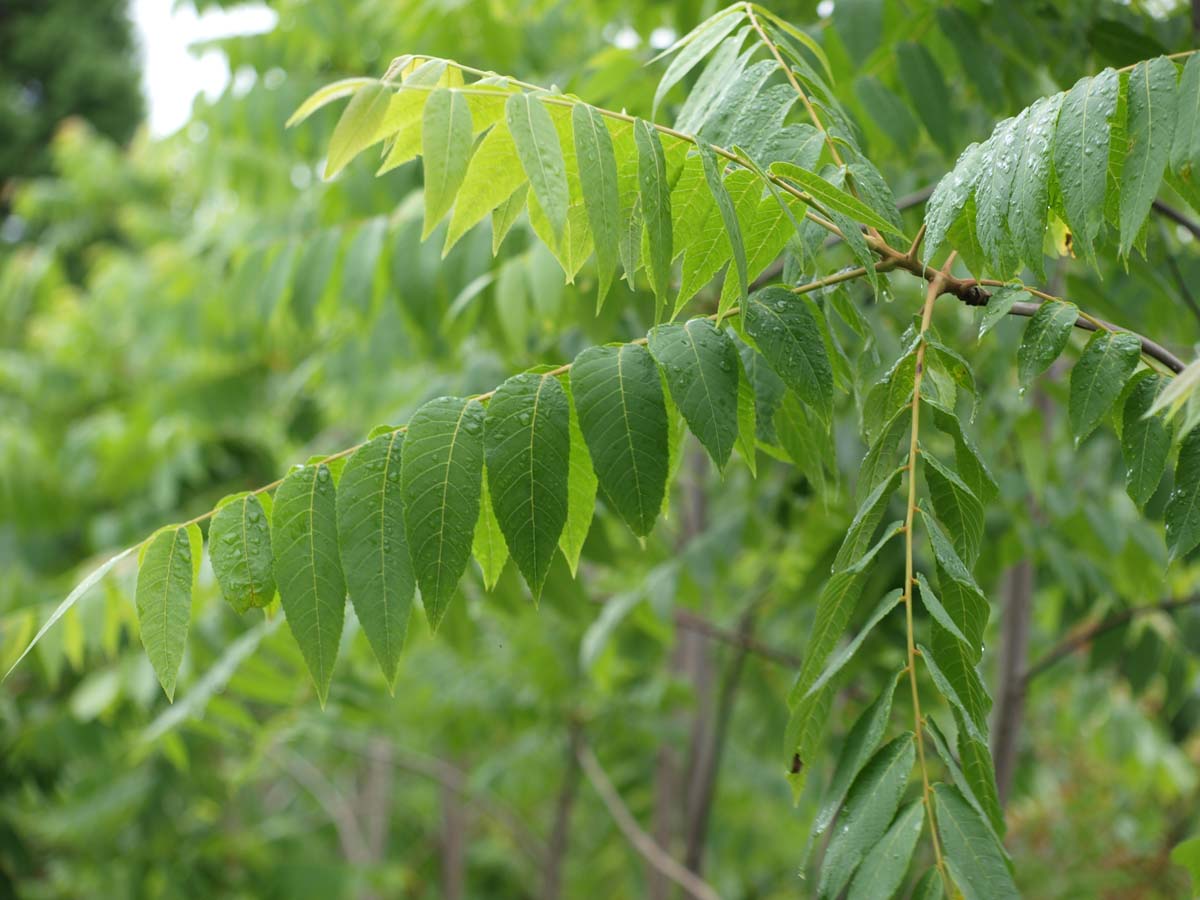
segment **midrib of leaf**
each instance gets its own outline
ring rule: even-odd
[[[534,538],[531,543],[531,550],[533,561],[533,572],[539,572],[538,559],[538,546],[536,521],[537,507],[535,496],[536,481],[535,476],[535,458],[534,451],[537,420],[541,396],[547,375],[543,374],[540,379],[535,393],[529,428],[530,433],[529,444],[529,492],[530,514],[530,531]]]
[[[639,514],[639,528],[645,522],[644,500],[640,485],[640,478],[635,450],[633,443],[631,427],[629,419],[624,385],[623,366],[623,358],[626,348],[630,345],[625,345],[620,348],[617,357],[617,380],[621,401],[621,407],[625,428],[625,432],[630,454],[630,465],[635,485],[635,494],[638,500]]]
[[[316,627],[318,652],[321,663],[321,680],[324,681],[326,672],[323,640],[321,636],[321,614],[318,590],[315,541],[315,499],[320,466],[313,466],[309,492],[308,523],[309,554],[312,577],[312,592]]]
[[[173,531],[171,549],[168,555],[167,566],[163,583],[162,598],[162,632],[164,639],[164,649],[169,649],[169,643],[165,640],[167,636],[169,612],[168,596],[170,592],[171,573],[176,553],[177,546],[180,534],[185,531],[182,526]]]
[[[546,167],[540,142],[533,140],[532,142],[536,155],[538,165],[543,183],[548,183],[548,173]],[[527,97],[523,105],[527,124],[530,136],[534,134],[534,128],[531,104],[538,101],[531,97]]]
[[[696,370],[705,392],[705,396],[709,410],[710,416],[715,422],[716,419],[716,410],[712,400],[712,396],[702,362],[693,336],[690,329],[691,321],[684,325],[684,331],[696,362]]]
[[[386,643],[390,651],[392,648],[390,604],[387,590],[388,586],[386,552],[387,539],[385,535],[387,526],[386,513],[387,486],[392,454],[397,436],[400,432],[392,431],[389,437],[389,442],[384,457],[384,465],[382,473],[379,508],[380,548],[380,585],[382,598],[383,620]]]
[[[242,498],[242,514],[241,518],[242,546],[243,555],[246,569],[248,588],[251,596],[252,606],[257,606],[257,593],[255,589],[255,581],[250,572],[250,563],[248,535],[246,529],[246,521],[248,513],[248,503],[251,495]]]

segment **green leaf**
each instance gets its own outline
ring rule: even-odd
[[[415,579],[404,523],[404,508],[401,485],[403,434],[393,431],[378,436],[363,445],[351,455],[338,482],[337,497],[337,520],[340,555],[350,598],[357,616],[390,688],[394,688],[415,590]]]
[[[371,80],[356,91],[344,110],[329,140],[325,171],[326,179],[334,177],[357,155],[368,147],[384,138],[385,134],[381,128],[390,102],[394,94],[393,90],[379,82]]]
[[[919,838],[924,828],[924,803],[918,798],[898,814],[895,820],[875,846],[869,850],[850,886],[846,900],[874,900],[893,896],[900,887],[910,864]]]
[[[938,783],[934,788],[935,816],[946,862],[955,883],[966,900],[1002,900],[1019,897],[1001,850],[986,823],[956,788]]]
[[[185,648],[190,619],[194,572],[191,542],[187,526],[162,528],[146,545],[140,556],[135,598],[142,642],[159,681],[169,700],[173,700],[176,679]]]
[[[496,516],[513,558],[537,600],[540,594],[567,518],[570,439],[570,414],[568,398],[557,378],[549,374],[522,373],[504,381],[487,405],[484,433],[488,486]]]
[[[1200,181],[1200,173],[1196,170],[1200,162],[1200,54],[1192,54],[1186,63],[1178,88],[1177,112],[1170,158],[1170,167],[1180,179],[1194,186]]]
[[[944,882],[940,871],[935,867],[927,870],[914,889],[910,900],[942,900],[946,895]]]
[[[1060,93],[1038,99],[1029,110],[1027,131],[1016,166],[1021,175],[1014,178],[1007,216],[1008,225],[1017,257],[1022,260],[1039,276],[1044,273],[1043,258],[1043,241],[1046,228],[1051,162],[1051,144],[1064,95]]]
[[[473,554],[479,563],[485,588],[490,591],[495,587],[509,558],[509,551],[493,508],[486,476],[481,483],[480,507],[479,518],[474,531],[472,549]]]
[[[137,548],[136,544],[120,552],[111,557],[84,577],[57,607],[17,658],[8,668],[0,682],[6,679],[59,620],[74,607],[78,600],[108,573],[114,567]]]
[[[497,124],[488,131],[471,157],[453,208],[442,252],[443,258],[464,234],[491,212],[503,206],[527,181],[518,157],[515,144],[507,127]],[[524,206],[524,194],[519,205]]]
[[[883,34],[884,16],[884,3],[880,0],[845,0],[834,5],[832,16],[833,25],[845,46],[852,60],[860,67],[865,64],[873,51],[878,47]]]
[[[1191,552],[1200,542],[1200,429],[1195,429],[1188,433],[1181,443],[1175,473],[1175,484],[1164,513],[1166,537],[1170,560],[1175,560]]]
[[[737,409],[738,433],[736,447],[750,469],[752,477],[757,477],[757,419],[755,391],[749,375],[745,370],[739,358],[739,368]]]
[[[750,29],[748,25],[722,43],[712,55],[704,70],[691,87],[679,110],[674,126],[678,131],[689,134],[696,133],[704,124],[714,106],[719,104],[724,94],[739,81],[753,51],[740,55],[741,48]]]
[[[776,162],[769,167],[772,173],[794,182],[815,199],[825,210],[837,212],[865,225],[891,233],[896,233],[896,226],[881,216],[864,203],[814,173],[788,162]]]
[[[976,497],[985,505],[991,502],[999,492],[999,486],[994,477],[980,456],[976,447],[964,430],[958,416],[948,409],[926,397],[922,397],[922,405],[932,411],[935,426],[945,434],[951,437],[955,445],[955,465],[958,475]]]
[[[921,657],[938,690],[949,703],[963,713],[964,721],[971,736],[982,743],[986,743],[985,730],[986,724],[977,720],[977,715],[965,697],[971,696],[972,687],[963,682],[963,669],[953,670],[954,675],[947,674],[943,669],[933,651],[918,642],[917,647],[921,653]],[[966,671],[978,678],[973,668]]]
[[[700,142],[697,146],[704,169],[705,177],[720,214],[732,252],[738,279],[739,299],[744,302],[748,289],[748,264],[736,208],[726,188],[721,171],[721,166],[711,148],[705,142]]]
[[[828,422],[822,420],[818,414],[803,403],[794,391],[787,390],[774,412],[773,427],[778,444],[793,463],[821,496],[826,495],[830,478],[837,479],[836,460],[836,450]]]
[[[1172,849],[1170,856],[1171,861],[1177,865],[1186,868],[1191,878],[1193,893],[1200,895],[1200,835],[1181,842]],[[1193,60],[1200,59],[1194,56]]]
[[[834,571],[854,565],[870,547],[873,537],[893,495],[898,488],[905,468],[895,468],[887,478],[881,479],[861,503],[848,527],[834,562]]]
[[[1141,344],[1139,337],[1126,332],[1097,331],[1086,345],[1071,374],[1070,382],[1069,417],[1071,429],[1077,445],[1092,432],[1104,417],[1122,391],[1140,360]]]
[[[984,512],[982,503],[956,473],[928,452],[921,452],[920,457],[924,466],[924,472],[934,510],[938,517],[950,531],[956,552],[968,567],[973,566],[980,552],[984,528]]]
[[[1143,508],[1160,484],[1165,470],[1171,443],[1171,430],[1162,415],[1151,415],[1149,412],[1165,380],[1161,376],[1150,374],[1137,380],[1130,391],[1124,405],[1121,438],[1122,452],[1126,468],[1126,488],[1130,497],[1139,508]]]
[[[305,660],[323,707],[326,700],[339,647],[344,618],[346,589],[338,545],[336,501],[334,481],[328,466],[323,463],[292,468],[275,494],[272,527],[272,545],[279,594],[288,624]]]
[[[841,813],[840,826],[829,844],[823,859],[817,895],[821,898],[837,897],[847,885],[865,855],[883,838],[897,810],[915,761],[915,743],[913,734],[909,732],[898,737],[878,751],[851,786]]]
[[[247,493],[219,507],[211,522],[208,538],[212,569],[226,601],[239,613],[245,613],[248,609],[266,607],[273,599],[276,591],[268,513],[257,494]]]
[[[657,131],[649,123],[639,119],[633,128],[638,152],[638,183],[641,201],[641,215],[649,245],[649,274],[652,288],[659,303],[666,303],[669,299],[673,237],[670,192],[665,156]]]
[[[952,580],[982,601],[986,611],[986,601],[982,592],[968,569],[958,555],[951,541],[936,521],[921,508],[922,518],[928,532],[935,558],[941,570]],[[964,631],[972,640],[972,645],[980,636],[966,630],[964,625]],[[956,614],[956,620],[962,625],[964,619]],[[946,594],[946,586],[942,585],[943,594]]]
[[[810,762],[824,728],[829,690],[809,695],[808,689],[817,679],[847,626],[861,595],[871,563],[882,548],[901,531],[903,522],[896,522],[886,528],[883,534],[873,547],[850,567],[834,573],[822,590],[810,634],[801,671],[789,694],[790,715],[785,737],[785,744],[802,766]],[[793,770],[793,792],[798,791],[803,779],[802,772]]]
[[[392,96],[379,130],[382,135],[391,135],[384,160],[375,174],[381,175],[415,158],[422,152],[422,122],[424,107],[433,89],[439,86],[456,86],[461,83],[461,71],[448,67],[445,60],[431,59],[420,64],[404,78],[403,85]]]
[[[860,498],[870,495],[894,471],[899,454],[900,435],[908,433],[911,420],[911,406],[903,406],[894,412],[888,422],[879,429],[878,435],[870,446],[859,470],[856,492]]]
[[[956,143],[957,118],[953,113],[954,107],[942,72],[931,54],[923,45],[904,41],[895,48],[896,57],[901,81],[912,102],[913,107],[932,138],[947,156],[952,153]]]
[[[744,318],[746,331],[755,341],[763,356],[789,387],[827,422],[831,418],[833,402],[833,375],[823,339],[814,317],[803,299],[785,288],[770,286],[757,291],[748,298]]]
[[[928,264],[941,246],[966,207],[970,198],[983,171],[979,163],[984,151],[983,145],[973,142],[959,156],[953,169],[939,181],[926,207],[925,221],[927,228],[922,260]]]
[[[1127,128],[1129,147],[1122,172],[1120,199],[1120,246],[1122,254],[1128,254],[1149,212],[1162,180],[1162,176],[1171,152],[1176,116],[1176,71],[1174,63],[1164,56],[1138,64],[1130,74],[1127,92],[1128,113]]]
[[[697,318],[682,324],[661,325],[651,330],[648,337],[648,348],[664,373],[671,395],[691,430],[695,434],[719,468],[724,470],[738,436],[737,410],[740,362],[736,347],[727,335],[719,331],[706,319]]]
[[[850,785],[874,754],[887,728],[895,690],[906,672],[900,670],[860,716],[847,735],[842,745],[831,782],[813,825],[812,835],[820,835],[829,826],[841,805]]]
[[[293,274],[291,298],[291,307],[298,323],[307,328],[312,324],[317,307],[326,290],[341,244],[342,235],[339,229],[329,228],[322,231],[305,247]]]
[[[995,292],[988,300],[980,320],[978,332],[979,341],[1002,320],[1006,317],[1016,301],[1019,300],[1024,291],[1022,287],[1015,285],[1005,285]]]
[[[979,244],[992,269],[1007,277],[1017,269],[1020,259],[1019,249],[1012,237],[1009,216],[1009,209],[1023,175],[1019,170],[1019,162],[1028,133],[1030,108],[1026,108],[1015,117],[1002,121],[985,144],[979,162],[981,169],[978,178],[975,197],[976,211],[976,228]]]
[[[901,601],[904,593],[899,589],[895,589],[884,596],[863,626],[851,641],[831,657],[823,670],[806,692],[806,699],[821,690],[845,665],[852,658],[866,638],[886,615],[892,611]]]
[[[1093,253],[1093,245],[1103,223],[1110,136],[1111,131],[1109,121],[1116,112],[1120,79],[1116,71],[1109,67],[1095,76],[1080,79],[1065,96],[1059,116],[1053,146],[1055,174],[1065,209],[1067,223],[1084,256],[1090,258]]]
[[[523,177],[522,183],[513,194],[493,211],[492,218],[492,250],[493,256],[497,255],[503,241],[527,204],[529,187],[528,181]]]
[[[339,80],[324,86],[313,93],[297,108],[285,123],[285,128],[290,128],[302,122],[319,109],[330,103],[351,95],[363,88],[376,83],[374,79],[363,77],[353,77]]]
[[[802,215],[803,203],[788,196],[781,202],[772,194],[762,195],[761,182],[751,171],[743,170],[731,173],[726,182],[736,206],[747,253],[748,272],[762,272],[786,247],[790,238],[796,234],[794,221],[795,215]],[[735,279],[727,277],[722,288],[718,311],[723,318],[738,300],[738,285]],[[720,243],[723,250],[728,251],[727,240]],[[727,251],[722,262],[731,258]]]
[[[581,429],[572,393],[571,383],[569,377],[562,382],[570,403],[570,444],[568,486],[568,515],[558,544],[574,577],[576,574],[580,555],[592,523],[597,489],[597,480],[590,455]]]
[[[422,599],[431,627],[437,629],[470,557],[473,532],[478,518],[484,450],[483,443],[484,409],[478,401],[453,397],[441,397],[424,404],[410,420],[402,450],[402,492],[407,535]]]
[[[1042,304],[1031,318],[1018,351],[1018,371],[1020,384],[1027,386],[1033,378],[1048,368],[1066,347],[1078,315],[1078,309],[1074,304],[1053,299]]]
[[[617,346],[591,347],[578,354],[572,366],[572,391],[582,433],[590,451],[599,487],[609,505],[618,512],[637,536],[645,536],[652,530],[663,501],[668,469],[668,424],[661,383],[656,365],[647,349],[634,343]]]
[[[933,618],[945,629],[958,640],[967,643],[967,639],[958,624],[942,604],[922,572],[918,572],[916,576],[923,605]]]
[[[926,730],[958,789],[993,832],[998,836],[997,828],[1003,828],[1003,814],[999,807],[993,775],[994,767],[988,748],[971,738],[964,724],[959,727],[959,748],[967,751],[963,756],[964,761],[972,761],[976,748],[986,761],[983,780],[973,779],[966,774],[966,769],[952,753],[950,745],[934,718],[925,717]],[[961,714],[955,709],[956,722],[961,721]],[[983,808],[986,802],[988,812]]]
[[[617,184],[617,168],[612,139],[602,115],[592,107],[581,103],[575,105],[572,111],[573,131],[582,195],[595,246],[599,284],[598,304],[602,304],[609,287],[619,258],[620,200]]]
[[[379,260],[386,234],[387,220],[382,217],[375,217],[361,225],[350,240],[344,257],[341,288],[338,294],[340,306],[363,312],[369,311],[372,305]]]
[[[659,105],[670,89],[682,79],[742,22],[745,14],[736,8],[726,8],[699,25],[685,37],[687,42],[680,45],[680,52],[672,61],[659,82],[652,103],[652,116],[656,116]]]
[[[440,88],[432,92],[424,107],[422,133],[422,151],[425,169],[424,191],[425,213],[422,239],[426,238],[450,208],[465,177],[471,155],[473,134],[471,115],[465,95],[447,88]]]
[[[556,238],[561,235],[566,224],[569,199],[568,185],[563,155],[554,121],[538,96],[517,92],[506,100],[506,122],[514,140],[519,158],[538,202],[547,219]]]

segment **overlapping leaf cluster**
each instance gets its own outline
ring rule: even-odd
[[[352,450],[296,466],[275,488],[226,498],[214,513],[207,540],[213,570],[228,601],[239,611],[270,605],[276,593],[323,703],[329,690],[349,599],[387,679],[393,684],[414,598],[437,627],[473,555],[490,587],[511,557],[536,601],[557,553],[575,570],[598,498],[639,537],[649,535],[662,511],[685,423],[722,471],[736,449],[753,470],[759,448],[796,464],[819,490],[837,473],[832,424],[840,371],[850,367],[829,324],[830,313],[862,329],[853,307],[786,284],[751,290],[753,279],[786,250],[791,273],[816,264],[822,241],[831,234],[845,243],[865,278],[878,285],[880,261],[930,277],[903,248],[909,243],[889,188],[860,150],[855,125],[829,89],[823,55],[811,38],[757,6],[741,3],[712,17],[675,45],[654,105],[705,62],[671,129],[443,59],[400,57],[382,79],[349,79],[317,92],[292,118],[296,123],[331,101],[350,97],[329,144],[326,171],[332,177],[358,155],[379,145],[383,173],[421,156],[424,167],[424,235],[448,217],[444,252],[489,218],[494,252],[523,214],[571,280],[594,255],[601,303],[619,266],[630,284],[643,277],[670,319],[637,341],[586,348],[569,364],[517,373],[487,395],[431,399],[402,427],[383,426]],[[785,755],[797,791],[820,747],[844,668],[875,629],[904,607],[907,661],[850,729],[814,825],[814,836],[832,829],[816,885],[819,897],[881,897],[901,892],[920,837],[928,827],[936,859],[912,889],[912,896],[1015,896],[989,748],[990,696],[978,671],[990,605],[974,574],[997,485],[958,411],[976,405],[972,367],[929,325],[936,289],[892,364],[860,397],[865,452],[856,482],[859,505],[815,605],[808,645],[790,696]],[[1089,258],[1111,228],[1128,254],[1165,176],[1178,192],[1194,198],[1200,57],[1181,65],[1165,57],[1089,78],[1001,123],[988,141],[968,149],[934,194],[927,213],[926,261],[950,241],[975,271],[1011,276],[1023,265],[1040,271],[1047,223],[1058,217]],[[1023,385],[1062,355],[1081,320],[1095,330],[1071,374],[1069,420],[1075,439],[1084,440],[1115,410],[1132,500],[1143,507],[1164,478],[1175,434],[1155,406],[1165,378],[1142,363],[1141,339],[1087,317],[1065,300],[1047,299],[1033,314],[1016,357]],[[171,695],[186,643],[192,587],[201,553],[199,530],[191,523],[161,530],[144,544],[136,595],[143,641],[165,691]],[[1183,439],[1166,516],[1168,546],[1176,556],[1200,545],[1200,430]],[[880,559],[904,536],[906,581],[879,599],[863,596]],[[902,680],[912,688],[913,727],[889,738],[894,692]],[[713,315],[674,322],[687,303],[724,272]],[[992,296],[981,332],[1013,308],[1024,288],[1013,283]],[[945,704],[935,715],[920,712],[931,687]],[[915,567],[913,540],[918,521],[927,551]],[[869,611],[849,641],[843,642],[865,598]],[[903,484],[909,490],[900,516],[889,515]],[[901,68],[917,79],[923,66],[901,59]]]
[[[1200,195],[1196,174],[1200,167],[1200,57],[1193,54],[1180,61],[1162,57],[1138,63],[1129,70],[1106,69],[1097,75],[1081,78],[1070,90],[1042,98],[1014,117],[1002,121],[985,142],[970,145],[936,188],[927,209],[926,261],[947,241],[966,256],[976,271],[987,269],[1001,277],[1010,277],[1024,265],[1041,274],[1048,223],[1058,220],[1069,229],[1071,247],[1090,260],[1099,247],[1114,246],[1124,255],[1144,241],[1145,222],[1164,181],[1195,206]]]

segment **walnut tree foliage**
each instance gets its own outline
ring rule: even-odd
[[[355,445],[305,460],[273,483],[225,497],[212,511],[158,530],[137,546],[136,608],[144,650],[167,697],[175,693],[202,555],[235,611],[278,605],[323,705],[335,681],[349,603],[389,686],[394,684],[415,605],[435,630],[455,605],[473,557],[490,588],[510,558],[534,602],[553,603],[547,580],[560,555],[575,574],[598,506],[644,540],[665,514],[687,430],[721,474],[771,458],[793,465],[819,494],[854,500],[814,592],[774,768],[800,798],[812,771],[829,772],[808,841],[824,848],[809,878],[815,897],[1017,896],[991,748],[992,696],[982,671],[995,604],[976,572],[990,541],[989,510],[1028,473],[1002,471],[978,434],[977,411],[1002,394],[1018,397],[1062,363],[1076,335],[1086,339],[1069,368],[1066,415],[1076,447],[1100,428],[1118,439],[1128,500],[1141,511],[1171,482],[1161,513],[1166,561],[1184,560],[1200,543],[1200,435],[1192,393],[1199,375],[1147,333],[1133,313],[1113,324],[1046,277],[1055,266],[1136,265],[1157,225],[1151,209],[1162,196],[1200,208],[1200,53],[1165,54],[1083,75],[1066,90],[1042,96],[965,148],[937,100],[948,88],[924,45],[899,44],[897,88],[913,97],[913,114],[878,80],[860,81],[854,110],[837,84],[826,48],[805,29],[760,6],[741,2],[713,14],[659,55],[662,73],[647,117],[456,60],[414,53],[396,57],[381,75],[348,77],[318,89],[286,123],[302,131],[323,106],[343,104],[321,149],[327,179],[368,160],[381,176],[420,159],[423,197],[407,239],[433,238],[446,259],[465,243],[499,256],[517,223],[525,223],[570,282],[594,278],[597,316],[645,297],[652,325],[640,336],[579,346],[572,359],[544,358],[481,393],[430,398],[405,423],[380,425]],[[920,124],[949,163],[919,216],[904,215],[862,110],[900,148]],[[979,341],[999,341],[1003,319],[1026,321],[1000,375],[972,364],[978,345],[935,327],[935,311],[957,305],[980,307]],[[321,237],[281,250],[297,278],[289,299],[299,320],[317,313],[336,250]],[[368,305],[385,223],[360,228],[344,251],[340,303]],[[882,306],[902,279],[920,287],[898,340],[877,339],[846,287],[858,284]],[[838,695],[851,684],[856,652],[885,632],[897,650],[849,717]],[[132,547],[86,577],[25,647],[22,656]],[[846,444],[862,445],[851,485],[840,484]],[[846,20],[838,30],[851,51],[872,37]],[[832,720],[849,728],[835,759],[827,743]],[[946,32],[974,26],[944,10]],[[504,267],[494,278],[498,304],[509,287]],[[279,255],[258,274],[268,291]]]

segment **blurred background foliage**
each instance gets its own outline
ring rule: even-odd
[[[840,472],[809,473],[760,453],[757,479],[737,465],[722,480],[689,443],[671,491],[670,513],[643,547],[602,510],[596,517],[576,579],[558,559],[536,610],[511,565],[491,593],[473,569],[437,638],[414,626],[393,697],[352,623],[324,712],[278,619],[225,607],[205,565],[176,704],[166,704],[137,640],[131,568],[120,569],[66,616],[0,690],[0,897],[671,897],[674,889],[629,846],[574,759],[580,742],[593,750],[637,821],[667,850],[731,898],[807,896],[802,839],[828,776],[823,770],[793,808],[780,759],[786,697],[818,589],[855,504],[847,483],[864,449],[848,402],[836,430]],[[188,125],[160,140],[139,129],[138,56],[122,0],[18,2],[0,8],[0,658],[5,669],[85,567],[164,523],[206,512],[222,495],[272,481],[290,464],[355,443],[377,422],[399,423],[430,396],[488,390],[514,370],[571,358],[582,345],[642,334],[654,315],[648,293],[621,288],[597,317],[590,266],[572,285],[522,225],[493,253],[487,228],[471,233],[442,261],[440,233],[421,244],[420,169],[410,165],[378,180],[364,159],[327,184],[318,175],[335,111],[287,132],[282,122],[311,89],[343,75],[380,72],[401,51],[440,55],[572,91],[592,102],[648,116],[661,65],[644,65],[661,47],[716,9],[712,2],[275,0],[272,31],[216,41],[237,77],[216,100],[197,99]],[[1012,363],[1021,323],[1008,320],[978,344],[972,311],[945,307],[935,321],[947,341],[970,355],[984,390],[973,433],[1001,483],[978,573],[994,604],[985,674],[1009,718],[992,727],[1010,746],[1006,810],[1019,883],[1031,897],[1182,897],[1187,874],[1167,860],[1172,847],[1200,827],[1200,611],[1189,602],[1200,574],[1194,559],[1167,566],[1159,520],[1169,483],[1141,518],[1125,494],[1119,445],[1106,429],[1075,448],[1064,420],[1066,382],[1053,371],[1029,394],[1018,392]],[[1191,7],[1185,2],[843,0],[771,4],[823,43],[846,102],[898,197],[926,188],[999,119],[1092,71],[1195,45]],[[1089,312],[1143,330],[1190,360],[1200,333],[1198,236],[1161,217],[1152,223],[1146,257],[1092,271],[1062,260],[1051,279]],[[847,333],[843,388],[861,393],[888,363],[919,297],[900,279],[880,304],[861,286],[850,290],[874,337]],[[883,628],[871,636],[835,709],[830,751],[815,765],[831,767],[844,729],[900,660],[903,636]],[[1044,669],[1037,663],[1078,629],[1116,614],[1115,624]],[[895,584],[904,563],[897,548],[875,577]],[[1184,601],[1176,609],[1121,615],[1165,599]],[[903,66],[924,67],[919,90]]]

